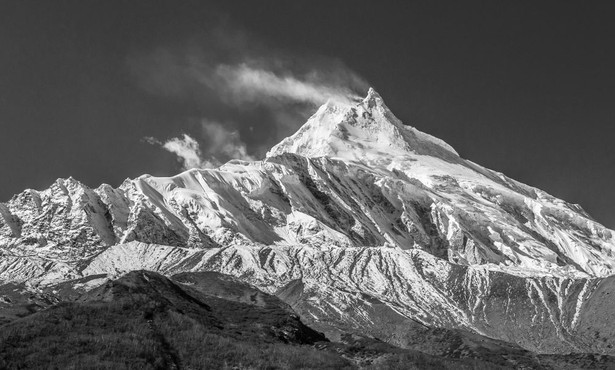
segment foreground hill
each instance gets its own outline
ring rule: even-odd
[[[439,351],[439,357],[415,350],[398,348],[373,339],[345,334],[342,342],[331,343],[321,334],[304,325],[290,307],[276,297],[265,293],[234,278],[216,273],[182,273],[170,279],[149,271],[134,271],[82,294],[63,285],[63,293],[55,289],[58,302],[0,327],[0,368],[48,368],[51,363],[55,368],[158,369],[235,368],[297,369],[302,368],[368,369],[391,368],[416,369],[574,369],[579,367],[608,368],[615,365],[615,358],[587,355],[561,356],[536,355],[520,348],[467,333],[443,330],[436,332],[423,330],[416,332],[423,337],[424,348],[430,345],[448,349],[449,353]]]
[[[485,368],[481,362],[468,360],[464,362],[437,358],[412,351],[403,351],[375,341],[356,341],[356,346],[329,343],[323,335],[302,324],[290,307],[275,297],[261,292],[228,276],[216,274],[180,274],[177,283],[153,272],[135,271],[81,295],[73,301],[62,301],[40,311],[0,327],[0,368],[47,368],[51,363],[56,368],[97,368],[120,369],[148,368],[161,369],[204,368],[350,368],[403,364],[405,368]]]
[[[323,336],[302,324],[297,317],[278,305],[251,305],[200,293],[185,286],[181,286],[158,274],[137,270],[115,281],[110,281],[70,302],[62,302],[44,310],[1,327],[0,334],[0,368],[46,368],[51,364],[57,368],[148,368],[169,369],[192,368],[221,368],[234,365],[250,367],[269,363],[284,367],[348,366],[349,362],[336,355],[329,355],[308,347],[294,347],[290,345],[305,345],[327,340]]]

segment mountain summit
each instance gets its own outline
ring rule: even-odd
[[[307,157],[318,157],[325,156],[335,158],[372,163],[390,162],[396,157],[405,157],[412,153],[437,157],[454,161],[458,156],[455,150],[443,141],[409,126],[405,126],[388,108],[381,97],[374,89],[370,88],[366,97],[360,102],[355,105],[339,104],[330,101],[325,104],[293,135],[275,146],[267,154],[267,158],[289,152]]]
[[[60,179],[45,191],[27,190],[0,205],[0,283],[26,283],[31,290],[90,276],[114,276],[144,268],[168,275],[183,272],[213,271],[233,275],[267,292],[279,295],[302,315],[302,319],[330,335],[341,335],[339,331],[375,336],[401,346],[407,345],[409,328],[424,327],[463,330],[513,343],[531,351],[552,353],[583,352],[615,353],[615,325],[603,321],[615,308],[609,293],[614,292],[615,248],[613,232],[593,220],[581,208],[460,157],[447,143],[400,122],[373,89],[364,100],[347,106],[330,102],[322,106],[298,132],[271,149],[265,160],[253,162],[231,161],[217,169],[187,171],[172,177],[141,176],[116,188],[104,184],[93,190],[73,179]],[[83,286],[93,288],[105,279],[93,279]]]

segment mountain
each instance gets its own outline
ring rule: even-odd
[[[307,325],[341,341],[347,334],[374,337],[403,348],[417,348],[424,333],[455,333],[454,338],[485,337],[538,353],[582,353],[615,354],[615,326],[612,322],[615,261],[613,232],[592,219],[582,208],[464,159],[448,144],[399,121],[373,89],[365,98],[350,105],[330,102],[322,106],[297,132],[271,149],[263,161],[247,162],[234,160],[216,169],[191,170],[172,177],[141,176],[114,188],[106,184],[92,190],[74,179],[59,179],[46,191],[27,190],[0,205],[0,284],[21,284],[29,291],[40,295],[50,286],[90,276],[116,277],[134,270],[152,270],[169,276],[185,272],[213,271],[231,275],[289,303]],[[104,283],[106,278],[95,278],[80,287],[87,290]],[[421,350],[440,355],[433,346]]]

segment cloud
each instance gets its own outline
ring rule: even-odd
[[[216,68],[216,73],[224,82],[223,86],[232,98],[239,103],[246,102],[270,104],[272,99],[278,101],[309,103],[319,105],[331,100],[341,104],[350,104],[352,100],[361,99],[346,86],[325,85],[315,81],[310,81],[308,77],[300,79],[287,72],[283,75],[279,75],[267,70],[253,68],[245,64],[235,66],[221,65]]]
[[[206,155],[219,161],[226,161],[232,159],[237,159],[251,161],[255,158],[247,153],[246,145],[241,140],[238,131],[234,130],[229,130],[223,125],[217,122],[207,120],[203,120],[201,123],[203,137],[207,143]]]
[[[278,109],[286,104],[291,106],[296,103],[308,104],[312,107],[320,105],[330,100],[343,104],[360,98],[359,93],[364,94],[370,85],[340,62],[334,59],[318,59],[309,69],[302,61],[300,66],[289,57],[273,56],[253,58],[247,56],[236,63],[212,60],[204,51],[196,51],[192,48],[187,50],[158,49],[149,54],[131,58],[128,62],[129,67],[143,89],[153,94],[174,98],[199,100],[206,99],[218,100],[223,103],[236,108],[245,108],[242,104],[248,103]]]
[[[201,123],[202,135],[205,145],[201,146],[197,140],[185,133],[180,137],[175,137],[163,142],[153,137],[145,137],[144,139],[147,143],[158,146],[167,151],[176,155],[178,161],[184,170],[195,168],[212,168],[217,167],[231,159],[237,159],[250,161],[254,160],[254,156],[248,155],[245,143],[242,142],[237,131],[230,131],[221,124],[213,121],[203,120]]]
[[[177,41],[148,50],[135,51],[127,59],[127,67],[139,86],[148,93],[179,102],[185,113],[179,113],[174,121],[184,125],[177,130],[187,131],[201,143],[200,159],[225,161],[231,158],[251,159],[260,156],[285,137],[295,132],[314,112],[318,106],[330,99],[339,104],[348,104],[367,92],[368,83],[339,59],[289,50],[280,50],[266,46],[264,42],[226,21],[213,19],[208,23],[213,24],[208,31],[187,41]],[[187,142],[180,137],[182,148],[187,148]],[[180,141],[174,143],[176,152]]]
[[[202,159],[202,155],[199,144],[196,140],[187,134],[182,134],[184,136],[170,139],[165,142],[162,142],[152,137],[147,137],[143,139],[150,144],[160,146],[164,149],[176,155],[178,160],[181,164],[183,169],[188,170],[188,169],[197,168],[211,167],[210,163]]]
[[[134,52],[127,57],[127,67],[140,86],[150,93],[170,97],[200,101],[217,98],[227,104],[235,107],[246,102],[280,109],[280,103],[292,104],[297,103],[319,105],[331,99],[341,102],[347,102],[366,92],[369,87],[368,83],[339,59],[310,53],[276,49],[253,37],[251,33],[231,24],[227,17],[212,17],[209,28],[199,35],[184,41],[176,41],[168,45],[160,45],[153,49]]]

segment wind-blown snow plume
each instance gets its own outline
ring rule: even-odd
[[[310,103],[314,105],[319,105],[330,99],[340,103],[350,104],[352,99],[356,100],[361,98],[345,86],[330,86],[306,79],[301,80],[291,74],[277,75],[271,71],[253,68],[245,64],[241,64],[237,66],[220,65],[216,70],[217,75],[223,79],[229,94],[238,102],[248,102],[270,104],[267,100],[272,99],[276,101]]]
[[[307,104],[312,107],[318,106],[331,99],[341,103],[349,103],[360,98],[368,89],[368,83],[338,60],[331,58],[317,58],[306,56],[294,57],[262,51],[266,56],[239,55],[229,60],[217,60],[217,55],[209,55],[204,51],[191,48],[183,50],[159,49],[147,54],[135,56],[128,60],[128,65],[142,87],[151,93],[169,97],[212,100],[220,99],[222,103],[237,108],[244,108],[245,103],[267,107],[271,109],[280,109],[281,105]]]

